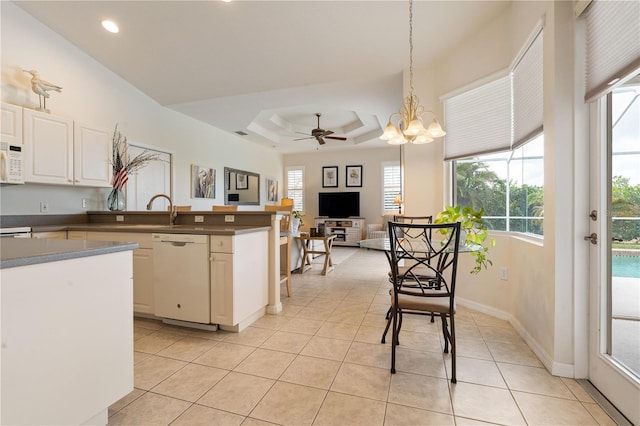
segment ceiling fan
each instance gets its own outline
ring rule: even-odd
[[[320,128],[320,121],[321,113],[314,113],[317,117],[317,128],[313,129],[308,137],[302,138],[294,139],[295,141],[308,139],[315,138],[320,145],[326,144],[325,138],[328,139],[346,141],[347,137],[331,136],[334,132],[330,130],[325,130]],[[300,132],[295,133],[305,134]]]

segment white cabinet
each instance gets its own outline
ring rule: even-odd
[[[74,153],[73,157],[74,171],[74,183],[77,185],[99,187],[107,187],[111,186],[112,171],[111,161],[112,143],[109,133],[106,129],[100,129],[80,123],[74,122]]]
[[[0,107],[1,116],[0,127],[0,141],[8,144],[21,146],[23,143],[22,129],[23,131],[23,111],[21,107],[5,103],[2,103]]]
[[[152,243],[152,234],[148,233],[104,232],[100,232],[68,231],[68,239],[80,239],[102,241],[112,241],[135,242],[139,244],[139,248],[133,251],[133,311],[139,313],[154,314],[154,309],[153,254]]]
[[[110,187],[111,169],[110,165],[111,153],[111,141],[107,131],[90,127],[79,123],[75,125],[73,120],[27,109],[23,109],[23,135],[25,162],[25,182],[31,182],[70,185]]]
[[[67,239],[67,232],[65,231],[50,231],[46,232],[40,232],[32,233],[32,238],[61,239]]]
[[[268,258],[265,254],[268,249],[268,231],[263,231],[229,236],[211,236],[210,272],[211,282],[211,322],[219,325],[228,330],[239,331],[264,314],[268,299]]]
[[[67,231],[67,239],[70,240],[86,240],[87,238],[87,232],[85,231]]]
[[[357,242],[363,239],[363,231],[365,228],[365,218],[333,218],[329,219],[325,218],[315,218],[315,227],[319,230],[324,227],[325,231],[325,235],[331,234],[335,234],[334,245],[357,246]]]

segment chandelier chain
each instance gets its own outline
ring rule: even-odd
[[[410,65],[409,69],[410,83],[410,95],[412,95],[414,87],[413,86],[413,1],[411,0],[409,2],[409,36],[410,58]]]

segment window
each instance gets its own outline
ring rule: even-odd
[[[401,193],[401,171],[399,162],[385,162],[382,164],[383,188],[382,198],[383,200],[383,213],[391,211],[396,211],[399,207],[393,203],[397,195]]]
[[[293,205],[295,210],[302,212],[304,211],[304,167],[299,166],[297,167],[290,167],[286,168],[287,184],[287,190],[286,188],[287,197],[294,200]]]
[[[484,209],[484,216],[488,228],[492,229],[543,235],[544,144],[543,129],[543,30],[541,25],[535,28],[522,52],[516,59],[508,75],[451,97],[445,100],[445,127],[448,133],[445,142],[445,160],[456,160],[453,164],[454,202],[462,206],[472,206],[475,210]],[[476,138],[478,124],[487,126],[489,138]]]
[[[455,184],[455,204],[469,205],[476,209],[484,208],[484,215],[488,228],[492,229],[543,235],[543,226],[544,138],[542,134],[514,150],[460,160],[454,162]]]

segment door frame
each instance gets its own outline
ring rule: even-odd
[[[598,234],[598,245],[589,245],[589,333],[589,360],[588,373],[589,381],[607,398],[614,404],[619,411],[635,424],[640,424],[640,405],[637,400],[640,390],[637,380],[615,360],[606,354],[607,346],[607,335],[611,333],[610,324],[607,320],[610,314],[610,289],[609,280],[611,276],[610,253],[611,232],[609,222],[610,211],[609,190],[611,179],[611,127],[607,104],[611,102],[610,94],[591,104],[589,114],[590,118],[589,147],[590,157],[589,190],[589,212],[595,209],[598,213],[598,220],[590,221],[589,232]],[[607,334],[602,333],[603,328]]]

